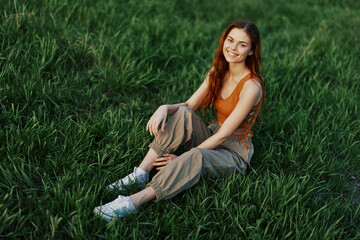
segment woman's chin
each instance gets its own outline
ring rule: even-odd
[[[236,63],[234,64],[239,63],[241,62],[238,60],[238,59],[226,58],[226,61],[229,63]]]

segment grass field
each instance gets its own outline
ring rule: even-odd
[[[9,239],[354,239],[360,239],[360,44],[360,2],[356,0],[307,0],[299,1],[277,0],[196,1],[189,0],[167,1],[157,0],[41,0],[0,0],[0,238]],[[136,213],[118,221],[106,222],[92,213],[93,208],[114,198],[115,194],[105,190],[106,185],[130,172],[142,160],[152,139],[145,130],[147,120],[160,104],[184,102],[201,83],[210,66],[219,38],[228,24],[239,18],[247,18],[258,24],[262,37],[263,68],[267,90],[268,112],[263,115],[263,122],[253,125],[255,153],[252,163],[252,169],[247,176],[233,175],[220,179],[202,179],[199,184],[170,200],[146,204]],[[213,120],[208,115],[204,121]]]

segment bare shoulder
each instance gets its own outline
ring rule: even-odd
[[[256,95],[261,95],[262,91],[262,87],[260,81],[257,79],[248,79],[250,80],[246,81],[243,87],[243,91],[244,89],[246,92],[250,91],[254,93],[256,93]]]
[[[262,87],[260,81],[256,79],[250,79],[245,82],[243,88],[240,93],[240,97],[242,95],[244,95],[244,97],[249,97],[255,100],[254,103],[255,105],[259,103],[261,99],[262,95]]]

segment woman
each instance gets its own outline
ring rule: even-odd
[[[256,25],[246,20],[237,20],[228,26],[221,38],[209,72],[205,80],[193,95],[184,103],[169,105],[163,105],[158,108],[147,123],[147,131],[155,137],[147,154],[139,166],[134,168],[134,172],[107,187],[111,189],[122,189],[127,185],[135,183],[143,186],[147,183],[146,188],[130,196],[120,196],[112,202],[95,208],[94,212],[109,221],[113,218],[123,217],[146,202],[155,199],[167,199],[192,186],[198,182],[201,176],[217,177],[234,172],[239,172],[245,174],[253,154],[253,146],[251,142],[251,127],[257,116],[263,99],[265,88],[260,71],[260,35]],[[207,127],[193,111],[200,109],[202,113],[211,105],[216,109],[217,115],[216,121]],[[178,157],[172,154],[180,145],[184,145],[187,151]],[[148,184],[149,173],[155,166],[159,171],[153,178]],[[165,123],[168,114],[173,116]],[[161,124],[161,131],[157,130]]]

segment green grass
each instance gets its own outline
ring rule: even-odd
[[[272,0],[210,1],[110,0],[55,0],[33,1],[16,0],[18,19],[13,1],[0,0],[0,17],[0,238],[11,239],[275,239],[360,239],[360,79],[359,75],[360,55],[360,5],[358,1],[312,0],[300,1]],[[220,179],[202,179],[199,184],[170,200],[146,204],[137,213],[115,222],[108,223],[91,213],[94,207],[114,198],[114,193],[105,192],[106,185],[131,171],[142,160],[152,139],[145,130],[147,120],[160,104],[184,102],[201,83],[210,66],[219,38],[227,25],[238,18],[249,18],[257,24],[262,36],[263,67],[267,89],[268,110],[262,122],[253,125],[255,152],[251,170],[247,176],[233,175]],[[203,120],[211,121],[211,115]]]

